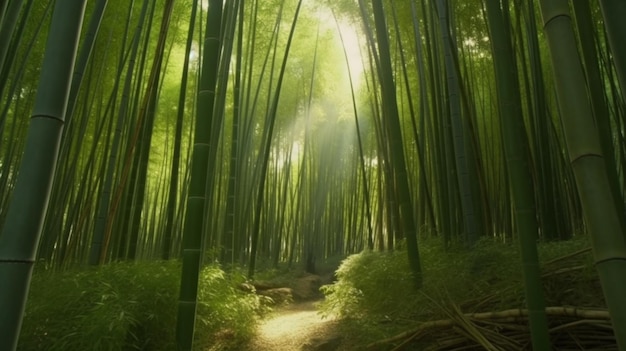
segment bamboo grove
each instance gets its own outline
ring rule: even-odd
[[[199,268],[206,262],[218,262],[224,267],[245,266],[251,279],[259,267],[301,264],[314,273],[317,261],[361,251],[405,248],[417,288],[428,282],[428,263],[419,259],[419,238],[436,238],[445,246],[460,245],[469,250],[481,239],[519,242],[534,349],[550,349],[535,242],[565,240],[575,235],[590,235],[599,274],[620,347],[626,349],[626,267],[624,175],[626,171],[625,113],[626,89],[625,3],[615,0],[583,1],[551,0],[415,1],[209,0],[114,0],[72,1],[11,0],[0,2],[0,312],[0,349],[14,349],[34,263],[56,269],[129,260],[183,260],[177,332],[180,350],[192,348]]]

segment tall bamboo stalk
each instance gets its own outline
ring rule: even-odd
[[[417,288],[421,287],[423,278],[417,239],[417,232],[414,217],[414,211],[410,195],[411,194],[408,179],[400,120],[396,98],[396,89],[392,72],[391,56],[389,46],[387,28],[382,0],[373,0],[373,8],[380,63],[379,72],[383,101],[384,119],[389,132],[388,146],[390,150],[393,182],[395,186],[395,195],[398,200],[399,218],[403,234],[406,241],[409,264],[413,275],[414,283]]]
[[[5,222],[0,235],[0,281],[7,282],[6,287],[0,290],[0,324],[0,348],[11,351],[16,348],[37,248],[47,208],[54,176],[54,170],[67,107],[70,85],[86,3],[80,1],[56,1],[52,21],[46,46],[46,57],[43,61],[38,89],[27,138],[26,146],[20,167],[19,176]]]
[[[505,15],[498,0],[487,0],[486,4],[495,69],[498,94],[498,101],[506,163],[514,203],[515,223],[518,230],[520,243],[526,300],[529,311],[529,318],[533,349],[538,350],[550,350],[550,344],[541,277],[536,244],[538,236],[538,225],[535,207],[534,190],[528,162],[530,158],[524,123],[517,71],[510,40],[505,29]]]
[[[210,0],[209,5],[204,46],[201,78],[198,89],[198,95],[191,169],[191,174],[183,232],[182,263],[182,272],[178,306],[177,329],[177,342],[179,350],[192,350],[197,303],[198,283],[202,254],[202,241],[206,220],[205,208],[207,192],[207,174],[209,158],[209,148],[219,61],[222,43],[220,37],[223,1],[219,0]]]
[[[276,87],[271,102],[268,106],[267,124],[268,122],[267,133],[262,147],[259,186],[256,195],[256,213],[252,230],[250,254],[250,260],[248,270],[248,277],[251,278],[254,276],[256,257],[256,251],[258,243],[258,239],[262,206],[268,166],[271,147],[271,143],[281,91],[282,85],[284,78],[287,61],[301,6],[303,0],[299,0],[297,5],[285,50]]]
[[[598,132],[586,88],[586,83],[579,56],[567,0],[541,0],[544,30],[548,40],[554,73],[554,77],[571,166],[575,176],[578,193],[581,199],[587,229],[590,234],[595,261],[606,302],[610,313],[619,349],[626,349],[626,280],[622,279],[626,271],[626,244],[614,202],[610,200],[613,196],[609,183],[604,158],[598,136]]]

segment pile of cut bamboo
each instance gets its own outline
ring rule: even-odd
[[[452,306],[446,311],[450,318],[422,323],[415,328],[387,339],[368,344],[366,350],[380,350],[384,349],[401,350],[414,350],[418,344],[420,349],[427,351],[480,350],[498,351],[531,350],[531,341],[528,326],[528,310],[514,309],[504,311],[463,314],[457,306]],[[613,333],[608,311],[601,309],[582,309],[570,307],[547,307],[546,312],[550,325],[550,334],[554,350],[618,350]]]

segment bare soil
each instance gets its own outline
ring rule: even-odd
[[[309,350],[322,350],[327,351],[336,350],[340,342],[337,332],[337,321],[331,317],[323,318],[316,308],[316,302],[308,301],[289,305],[279,310],[265,320],[260,323],[257,329],[257,335],[248,346],[247,351],[286,351]]]

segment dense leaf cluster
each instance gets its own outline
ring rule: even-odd
[[[35,273],[21,335],[19,350],[171,350],[175,347],[175,329],[180,272],[180,264],[172,261],[164,262],[117,263],[95,268],[78,269],[62,272],[43,270]],[[234,280],[229,279],[219,268],[210,266],[202,270],[199,291],[199,304],[197,318],[198,331],[195,340],[199,350],[216,344],[216,336],[228,343],[234,343],[246,339],[252,332],[258,312],[263,309],[257,295],[243,293],[234,287]]]

